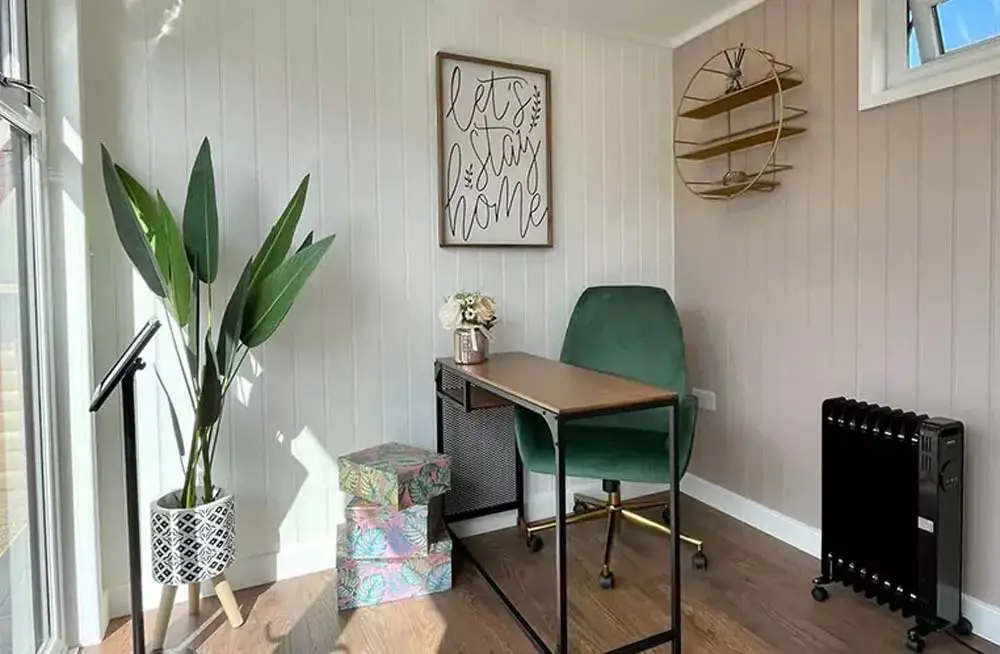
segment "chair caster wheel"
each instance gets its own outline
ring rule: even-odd
[[[600,588],[606,590],[613,589],[614,585],[614,575],[609,571],[606,572],[602,571],[599,576],[599,582]]]
[[[708,560],[706,556],[703,551],[697,551],[693,556],[692,560],[692,564],[695,570],[707,570],[708,566]]]
[[[819,586],[814,586],[811,592],[812,598],[817,602],[821,603],[827,601],[829,598],[829,593],[825,587]]]
[[[587,505],[580,501],[576,501],[573,506],[572,512],[577,515],[585,513],[589,510]]]
[[[526,546],[532,553],[536,553],[541,550],[544,544],[543,540],[539,536],[533,535],[529,535],[526,540]]]
[[[954,625],[952,630],[957,635],[965,637],[973,634],[973,626],[967,618],[963,617]]]
[[[919,653],[924,651],[926,644],[925,640],[918,636],[914,637],[908,636],[907,639],[906,646],[909,651],[915,652]]]

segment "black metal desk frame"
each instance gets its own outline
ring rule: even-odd
[[[449,373],[458,377],[462,384],[461,401],[443,389],[442,363],[435,361],[437,447],[440,452],[444,450],[442,403],[448,401],[467,412],[472,410],[472,387],[476,386],[504,399],[516,406],[540,415],[546,422],[552,434],[556,461],[556,593],[557,617],[556,654],[569,654],[568,627],[566,529],[566,484],[565,455],[560,436],[561,426],[570,421],[612,414],[668,407],[672,409],[672,427],[669,437],[671,480],[677,480],[680,476],[678,446],[676,436],[679,432],[679,394],[668,400],[631,405],[621,408],[591,410],[563,416],[479,379],[468,376],[459,368],[448,367]],[[611,650],[605,654],[636,654],[670,642],[675,654],[681,653],[681,617],[680,518],[679,485],[675,482],[670,484],[671,624],[669,629]],[[472,562],[515,619],[522,630],[540,653],[553,654],[545,642],[479,561],[448,526],[451,537],[466,559]],[[523,470],[517,454],[516,507],[520,524],[524,519],[524,495]],[[500,506],[451,517],[450,522],[512,510],[510,506]]]

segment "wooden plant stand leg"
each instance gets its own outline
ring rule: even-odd
[[[188,611],[190,615],[196,615],[200,613],[200,583],[188,584]]]
[[[153,633],[151,645],[151,651],[157,651],[162,650],[167,630],[169,625],[177,588],[176,586],[163,585],[161,593],[161,597]]]
[[[224,573],[217,576],[212,579],[217,596],[223,608],[232,627],[236,628],[240,627],[244,623],[244,619],[241,613],[230,585]]]

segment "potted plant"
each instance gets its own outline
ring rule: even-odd
[[[488,357],[489,343],[492,337],[490,331],[498,319],[495,312],[495,302],[492,297],[480,292],[459,292],[445,299],[445,304],[439,309],[439,318],[443,327],[447,330],[454,332],[454,357],[457,364],[471,365],[483,363]]]
[[[185,434],[180,425],[175,399],[156,372],[168,401],[184,475],[183,486],[153,502],[151,519],[153,575],[166,589],[218,578],[234,559],[234,501],[231,494],[214,483],[213,468],[225,400],[247,354],[268,340],[275,332],[332,243],[333,235],[316,241],[311,231],[294,251],[293,239],[306,199],[310,176],[305,177],[254,257],[248,260],[225,306],[218,304],[219,235],[215,185],[210,143],[204,139],[191,172],[180,226],[160,192],[151,193],[121,166],[115,164],[106,148],[101,147],[104,183],[118,237],[125,252],[149,289],[162,300],[178,363],[183,372],[184,386],[177,401],[188,402],[194,415],[193,424]]]

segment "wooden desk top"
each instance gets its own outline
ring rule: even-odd
[[[678,393],[619,377],[520,352],[493,354],[483,365],[457,365],[451,357],[438,359],[442,366],[488,388],[492,387],[560,416],[569,416],[615,409],[626,410],[650,404],[660,403],[665,404],[677,398]]]

